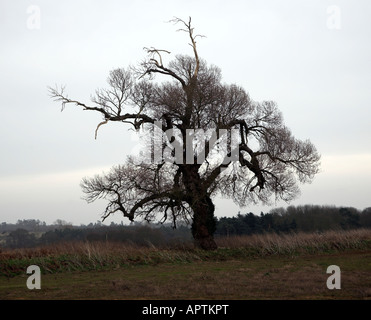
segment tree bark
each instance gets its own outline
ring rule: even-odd
[[[201,248],[205,250],[213,250],[217,249],[217,246],[213,236],[216,228],[216,223],[214,215],[215,207],[210,197],[206,195],[207,196],[199,197],[198,196],[192,206],[193,212],[194,213],[192,227],[192,234],[195,241],[196,246]]]
[[[199,165],[189,165],[182,167],[183,179],[187,195],[186,200],[193,212],[192,233],[196,246],[206,250],[214,250],[218,248],[214,240],[213,235],[216,229],[216,221],[214,216],[215,208],[211,198],[207,192],[207,188],[198,173]]]

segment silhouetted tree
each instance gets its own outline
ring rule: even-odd
[[[83,179],[82,188],[88,203],[102,197],[109,201],[102,219],[118,211],[132,221],[137,218],[153,221],[159,213],[163,222],[170,218],[174,226],[180,218],[192,222],[192,235],[202,249],[216,249],[213,235],[216,228],[215,209],[212,199],[218,194],[231,198],[241,207],[259,201],[267,203],[272,196],[287,201],[292,200],[299,192],[297,181],[303,183],[311,181],[318,170],[320,157],[312,142],[296,140],[284,123],[281,113],[274,101],[253,102],[243,87],[222,83],[220,68],[208,64],[199,57],[196,40],[200,35],[195,34],[191,22],[175,18],[173,22],[180,24],[188,36],[193,56],[179,55],[166,65],[164,57],[169,51],[146,47],[148,57],[139,66],[130,70],[118,69],[111,71],[108,80],[109,89],[97,90],[91,105],[69,98],[62,88],[50,88],[51,96],[62,103],[62,110],[66,104],[75,104],[85,110],[95,111],[103,115],[103,121],[98,124],[96,131],[103,125],[111,121],[126,123],[138,130],[142,128],[154,132],[160,127],[162,134],[159,138],[160,153],[153,142],[147,149],[151,152],[151,163],[130,157],[125,164],[113,167],[108,174]],[[155,75],[166,77],[167,81],[161,83],[152,81]]]

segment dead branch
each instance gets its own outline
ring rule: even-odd
[[[168,22],[172,22],[175,24],[181,23],[187,28],[185,29],[179,29],[176,31],[182,31],[188,33],[192,43],[188,44],[193,48],[195,60],[196,60],[196,67],[193,75],[193,79],[196,79],[198,74],[200,63],[196,45],[196,38],[199,37],[206,37],[203,35],[199,35],[201,34],[194,35],[193,33],[194,29],[191,25],[191,17],[189,17],[189,20],[187,24],[184,20],[183,20],[177,17],[173,17],[175,18],[171,20]]]

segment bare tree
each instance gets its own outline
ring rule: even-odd
[[[152,222],[159,216],[161,222],[171,220],[175,228],[177,220],[191,221],[193,237],[202,249],[216,249],[213,235],[216,226],[214,214],[215,209],[212,198],[219,195],[233,199],[240,207],[259,202],[268,203],[272,197],[289,201],[299,194],[298,182],[310,182],[318,171],[320,156],[311,142],[295,139],[288,128],[284,125],[281,113],[274,101],[254,102],[243,88],[234,84],[230,85],[221,82],[221,71],[217,66],[209,65],[198,56],[196,40],[201,35],[196,35],[191,24],[191,18],[187,21],[175,18],[173,22],[182,26],[180,30],[188,34],[193,56],[179,55],[166,65],[163,58],[171,52],[154,48],[145,48],[149,56],[135,68],[112,70],[108,78],[108,89],[97,90],[91,106],[69,98],[64,92],[64,88],[49,88],[51,96],[62,103],[62,108],[71,103],[88,110],[96,111],[103,115],[103,121],[97,125],[96,133],[101,125],[114,121],[126,123],[138,130],[143,129],[153,132],[159,123],[164,132],[172,131],[167,140],[161,138],[160,148],[163,152],[170,144],[178,150],[177,161],[166,161],[164,153],[156,156],[153,144],[149,148],[152,161],[140,161],[130,156],[125,164],[113,167],[108,174],[83,179],[81,185],[87,201],[92,202],[100,197],[109,200],[102,219],[116,212],[120,212],[132,221],[138,217]],[[202,148],[197,147],[195,130],[215,131],[213,144],[207,138]],[[222,139],[226,140],[228,148],[222,153],[215,152],[221,144]],[[232,130],[238,133],[238,143],[232,146]],[[157,74],[167,78],[166,82],[152,81]],[[181,143],[190,139],[190,131],[195,139],[187,143]],[[220,129],[230,134],[221,136]]]

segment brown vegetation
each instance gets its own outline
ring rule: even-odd
[[[197,249],[190,243],[179,246],[158,247],[152,246],[144,247],[116,242],[74,242],[36,248],[5,250],[0,253],[0,299],[40,299],[371,299],[371,231],[366,229],[345,231],[331,231],[320,234],[270,234],[217,238],[219,249],[212,251]],[[40,266],[42,273],[42,290],[28,290],[25,285],[25,269],[32,264]],[[342,274],[342,290],[329,290],[326,286],[326,268],[333,264],[340,266]]]
[[[218,244],[221,247],[236,248],[254,248],[259,250],[262,255],[276,253],[291,253],[308,249],[314,251],[312,253],[334,249],[350,249],[361,248],[366,245],[370,245],[371,237],[371,229],[355,229],[357,230],[335,231],[328,231],[321,233],[304,233],[304,232],[285,234],[268,233],[264,234],[256,234],[248,236],[242,236],[224,237],[218,239]]]
[[[371,248],[371,232],[368,228],[343,231],[330,231],[322,233],[263,234],[259,235],[224,237],[216,238],[219,249],[211,252],[196,249],[191,242],[163,247],[148,246],[144,247],[132,244],[113,242],[69,242],[35,248],[4,250],[0,253],[0,275],[13,276],[23,273],[25,266],[32,264],[39,265],[43,273],[53,273],[67,271],[79,271],[111,269],[133,265],[154,265],[162,263],[185,263],[201,261],[224,261],[232,259],[238,260],[255,257],[264,257],[274,255],[294,256],[306,254],[313,254],[332,253],[352,249],[362,250]]]

